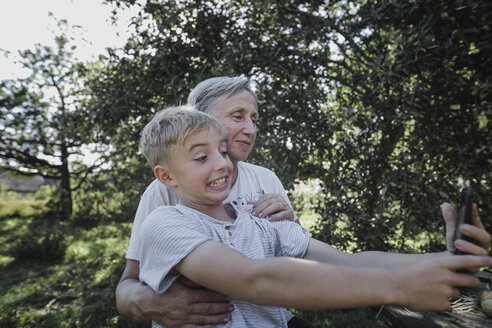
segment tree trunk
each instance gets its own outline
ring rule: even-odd
[[[72,213],[72,198],[70,182],[70,174],[68,164],[68,150],[66,145],[62,142],[61,153],[62,151],[61,161],[62,159],[61,172],[61,180],[60,184],[61,188],[61,200],[62,220],[67,220],[71,217]]]

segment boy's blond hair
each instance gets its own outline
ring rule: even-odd
[[[169,161],[172,157],[174,146],[182,144],[188,136],[206,129],[213,128],[218,130],[225,135],[225,130],[220,123],[211,115],[195,110],[194,107],[187,105],[181,106],[169,107],[157,113],[151,121],[143,129],[140,142],[142,151],[153,170],[158,165],[169,165]]]

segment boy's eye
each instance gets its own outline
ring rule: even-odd
[[[227,157],[228,155],[228,151],[222,151],[222,153],[223,157]]]
[[[202,161],[206,160],[207,156],[205,154],[204,156],[200,156],[200,157],[193,159],[196,161]]]

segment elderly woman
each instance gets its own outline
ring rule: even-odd
[[[250,80],[245,77],[219,77],[206,80],[197,85],[188,98],[188,103],[194,105],[196,109],[211,114],[223,124],[227,132],[227,144],[229,155],[233,164],[232,185],[229,197],[224,201],[239,204],[254,203],[254,215],[272,220],[287,219],[297,221],[285,191],[280,181],[274,173],[268,169],[244,162],[248,157],[256,139],[256,123],[258,119],[257,100]],[[177,327],[212,326],[226,323],[229,319],[229,314],[233,309],[228,297],[202,288],[184,279],[179,279],[163,295],[158,295],[149,287],[139,281],[139,253],[141,241],[138,233],[143,222],[151,211],[161,205],[174,205],[180,202],[174,191],[155,180],[148,187],[142,197],[136,214],[129,246],[126,254],[127,264],[116,290],[117,307],[121,314],[137,322],[154,321],[166,327]],[[460,249],[479,255],[487,254],[490,243],[490,236],[483,228],[477,215],[476,226],[467,226],[463,233],[479,241],[483,248],[464,242],[456,244]],[[455,210],[448,204],[442,206],[448,237],[454,234]],[[291,319],[292,327],[310,327],[305,322],[286,313]],[[448,245],[452,245],[452,239],[448,239]]]

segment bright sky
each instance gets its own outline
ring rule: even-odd
[[[27,73],[19,64],[15,64],[19,50],[32,49],[36,43],[49,46],[55,46],[53,30],[57,32],[56,21],[63,19],[67,20],[69,26],[78,25],[75,43],[78,47],[75,51],[75,57],[81,60],[86,61],[97,58],[98,54],[106,54],[105,48],[123,46],[128,36],[129,19],[136,13],[128,10],[118,15],[117,27],[113,25],[110,18],[112,7],[108,5],[104,5],[102,0],[0,0],[0,50],[0,76],[0,80],[26,77]],[[92,154],[90,148],[82,149],[85,155],[82,160],[90,165],[98,157]],[[3,51],[9,51],[8,59],[3,55]],[[50,11],[53,15],[49,15]]]
[[[96,58],[98,54],[105,53],[105,47],[122,46],[127,37],[128,23],[132,13],[128,11],[120,15],[118,21],[118,27],[112,24],[110,17],[112,6],[104,5],[102,0],[0,0],[0,49],[10,51],[10,55],[6,58],[0,52],[0,80],[24,76],[22,69],[13,63],[18,57],[18,50],[32,49],[36,43],[52,46],[54,45],[54,36],[50,31],[56,30],[56,19],[67,19],[69,26],[78,24],[81,38],[77,44],[76,57],[84,61]],[[54,18],[49,16],[49,12],[53,13]],[[87,42],[82,41],[84,38]]]

